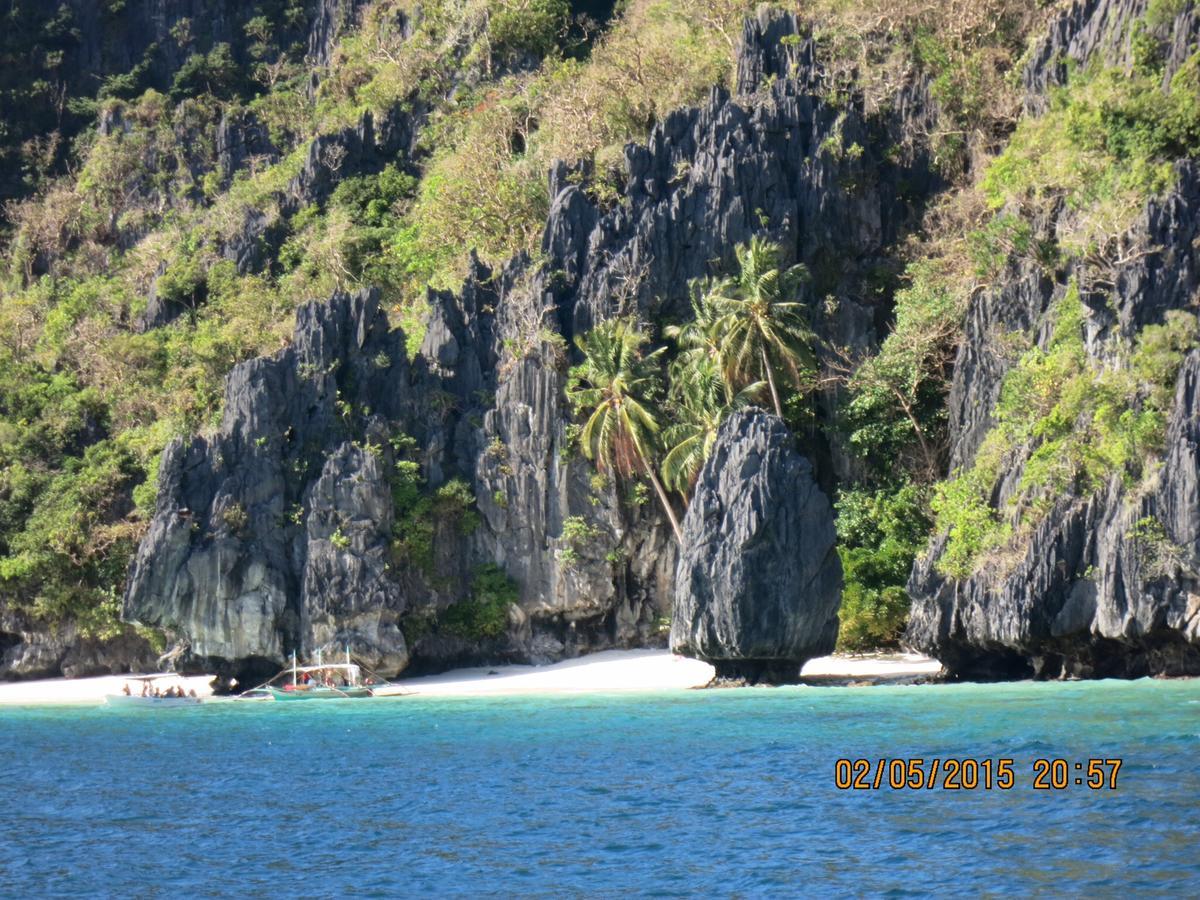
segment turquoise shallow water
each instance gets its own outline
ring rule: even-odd
[[[188,710],[152,712],[78,708],[0,710],[0,895],[84,895],[88,896],[522,894],[797,895],[1033,892],[1051,894],[1159,893],[1182,897],[1200,892],[1200,681],[751,690],[647,694],[289,704],[216,704]],[[838,791],[833,784],[837,757],[1015,757],[1016,787],[1009,791]],[[1032,759],[1122,757],[1117,790],[1033,791]]]

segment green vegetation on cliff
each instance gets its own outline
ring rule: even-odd
[[[269,0],[247,6],[233,45],[211,39],[208,23],[180,20],[171,31],[178,68],[169,72],[161,46],[130,70],[85,87],[68,72],[68,54],[87,40],[67,11],[53,16],[23,2],[5,13],[2,154],[26,175],[23,199],[8,208],[0,322],[0,572],[7,602],[40,617],[81,619],[101,611],[110,630],[131,553],[152,511],[158,458],[168,440],[218,423],[225,376],[235,363],[286,345],[297,305],[336,289],[378,284],[413,348],[419,343],[426,285],[456,286],[472,249],[493,263],[536,245],[547,209],[546,171],[552,159],[596,157],[605,172],[626,140],[643,138],[649,126],[675,107],[701,99],[712,84],[730,79],[735,34],[748,4],[634,0],[607,26],[573,17],[565,0],[515,2],[374,0],[335,46],[313,97],[298,35],[307,27],[310,6]],[[337,180],[331,197],[291,212],[286,197],[316,138],[356,126],[368,110],[380,121],[398,111],[422,114],[417,157]],[[219,157],[217,135],[222,121],[265,133],[242,160]],[[137,328],[150,295],[179,316],[167,327]],[[256,221],[250,249],[263,263],[239,269],[229,244]],[[414,533],[405,552],[426,559],[425,543]],[[343,162],[334,151],[320,161],[336,173]]]
[[[0,590],[5,605],[45,620],[73,620],[95,635],[111,634],[130,556],[153,511],[158,458],[170,438],[213,429],[220,421],[224,380],[236,363],[286,346],[297,306],[336,290],[376,285],[413,351],[421,342],[427,288],[457,288],[474,252],[491,265],[524,251],[536,259],[549,202],[546,173],[555,159],[585,163],[572,177],[606,210],[622,204],[623,150],[680,106],[703,102],[714,85],[730,86],[747,0],[626,0],[604,24],[577,15],[565,0],[369,0],[340,35],[314,80],[303,54],[315,4],[289,0],[244,3],[222,36],[215,23],[178,19],[167,41],[142,47],[116,72],[109,49],[120,3],[104,6],[102,39],[82,33],[68,6],[20,1],[0,12],[0,158],[5,198],[0,294]],[[925,77],[937,111],[928,134],[888,134],[887,159],[927,149],[947,188],[892,261],[861,278],[862,300],[887,335],[874,353],[819,344],[798,304],[837,303],[818,276],[805,289],[765,244],[741,249],[738,273],[695,288],[695,322],[610,323],[585,338],[570,395],[587,417],[586,452],[651,481],[671,515],[669,491],[685,497],[727,410],[749,402],[769,403],[800,432],[818,420],[853,460],[836,502],[846,586],[841,645],[852,650],[895,641],[904,624],[906,575],[931,527],[950,532],[945,570],[961,578],[986,555],[1014,549],[1061,490],[1091,491],[1115,475],[1136,484],[1161,441],[1171,379],[1195,325],[1176,316],[1110,348],[1120,365],[1100,372],[1083,353],[1086,307],[1073,289],[1050,311],[1054,336],[1040,349],[1022,334],[999,341],[1011,362],[992,429],[971,466],[947,479],[946,393],[967,305],[1018,261],[1029,261],[1060,281],[1101,277],[1146,198],[1173,183],[1175,160],[1200,153],[1200,63],[1195,55],[1164,80],[1165,32],[1179,5],[1155,1],[1132,35],[1133,71],[1077,68],[1039,116],[1021,114],[1020,63],[1048,8],[1013,0],[959,3],[950,17],[941,2],[815,0],[802,8],[825,75],[814,89],[839,108],[858,103],[878,137],[900,89]],[[437,519],[472,525],[474,499],[462,481],[428,490],[417,463],[401,458],[392,472],[398,521],[394,557],[429,574]],[[472,602],[447,617],[447,629],[487,636],[506,612],[505,592],[481,573]],[[413,152],[358,165],[345,150],[369,113],[376,132],[413,125]],[[1000,509],[993,500],[1002,461],[1027,450],[1023,474]],[[672,341],[674,362],[661,366],[642,333]],[[85,73],[77,59],[100,46],[103,70]],[[1062,203],[1067,211],[1050,234],[1045,219]],[[646,369],[639,391],[628,392],[627,374]],[[315,169],[328,185],[300,184]]]
[[[922,250],[930,257],[909,267],[910,286],[896,293],[895,325],[878,354],[857,367],[847,381],[852,396],[843,413],[851,445],[863,451],[883,494],[844,493],[839,509],[843,516],[871,501],[878,530],[865,536],[841,528],[847,585],[841,640],[843,647],[869,646],[878,639],[857,640],[878,615],[901,617],[899,594],[910,570],[897,555],[913,560],[925,542],[889,538],[885,498],[911,500],[910,488],[919,486],[923,520],[948,537],[937,564],[942,574],[964,579],[982,570],[1001,575],[1025,550],[1032,533],[1061,498],[1087,496],[1118,476],[1132,491],[1150,480],[1162,442],[1176,374],[1186,352],[1198,342],[1195,316],[1178,312],[1130,337],[1111,336],[1090,355],[1085,348],[1087,313],[1077,281],[1086,279],[1093,303],[1128,249],[1122,242],[1150,198],[1174,184],[1176,160],[1200,152],[1200,108],[1196,54],[1164,79],[1165,40],[1134,21],[1131,33],[1135,62],[1132,72],[1092,65],[1072,70],[1065,86],[1051,89],[1045,114],[1023,116],[1005,146],[933,212]],[[970,297],[998,282],[1015,262],[1026,262],[1052,277],[1076,274],[1047,316],[1053,330],[1044,347],[1031,345],[1039,330],[994,336],[992,351],[1009,364],[990,428],[969,466],[939,481],[946,465],[945,400],[951,364]],[[1020,479],[1001,488],[1000,478],[1019,464]],[[855,611],[863,596],[871,596],[870,615]]]
[[[1194,315],[1173,310],[1162,325],[1146,326],[1131,345],[1117,336],[1110,340],[1110,352],[1121,364],[1102,368],[1085,353],[1086,309],[1073,282],[1052,310],[1053,332],[1046,346],[1027,349],[1005,377],[994,416],[996,423],[977,451],[972,466],[939,485],[932,503],[938,529],[950,537],[940,563],[946,574],[965,579],[986,564],[1001,572],[1024,549],[1032,531],[1063,497],[1084,496],[1103,488],[1110,477],[1119,477],[1132,488],[1154,468],[1153,456],[1161,450],[1175,379],[1187,350],[1197,345],[1200,327]],[[990,503],[1003,467],[1017,455],[1025,455],[1021,477],[998,510]]]
[[[1116,475],[1131,488],[1152,472],[1154,456],[1162,446],[1175,377],[1187,351],[1196,345],[1200,330],[1193,315],[1173,310],[1162,325],[1149,325],[1131,339],[1111,336],[1102,356],[1116,362],[1101,367],[1085,350],[1088,311],[1074,279],[1048,314],[1054,326],[1046,346],[1020,350],[1023,334],[1009,336],[1017,358],[1003,381],[991,428],[970,466],[938,485],[932,504],[938,530],[950,536],[939,565],[944,574],[964,579],[984,567],[1001,574],[1024,552],[1032,532],[1062,497],[1090,495]],[[1175,179],[1175,160],[1200,153],[1200,54],[1193,54],[1166,80],[1163,76],[1161,49],[1138,24],[1134,31],[1135,71],[1092,68],[1073,73],[1067,85],[1054,91],[1046,115],[1023,120],[1006,149],[988,167],[979,185],[990,208],[1004,210],[987,226],[992,235],[1006,233],[1008,254],[1037,258],[1042,266],[1059,260],[1071,262],[1082,276],[1101,285],[1121,257],[1124,235],[1142,213],[1147,198],[1168,188]],[[1042,215],[1056,203],[1065,203],[1053,246],[1032,244],[1024,218]],[[1021,458],[1021,476],[997,508],[994,499],[1000,475]]]
[[[1066,86],[1052,91],[1049,110],[1042,116],[1023,119],[1006,148],[989,166],[980,185],[989,206],[1037,212],[1060,200],[1066,202],[1070,214],[1059,240],[1065,253],[1077,256],[1103,254],[1133,223],[1148,196],[1163,192],[1173,181],[1174,160],[1200,153],[1200,52],[1190,57],[1165,84],[1156,51],[1147,51],[1149,56],[1132,73],[1119,69],[1089,68],[1074,74]]]

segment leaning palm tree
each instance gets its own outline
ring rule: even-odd
[[[753,402],[765,386],[764,382],[755,382],[734,394],[720,370],[717,360],[700,358],[687,365],[675,365],[672,369],[672,395],[677,421],[663,431],[664,445],[669,448],[661,465],[663,480],[667,487],[686,496],[698,471],[710,454],[720,425],[731,410],[743,407]]]
[[[643,349],[649,340],[632,319],[622,318],[602,322],[585,335],[576,337],[576,344],[584,357],[584,361],[570,370],[566,393],[576,413],[588,416],[579,435],[583,451],[602,470],[611,469],[626,477],[640,470],[649,479],[670,522],[677,542],[682,543],[681,529],[674,510],[651,461],[659,437],[659,426],[650,402],[660,387],[659,360],[664,347],[645,355]]]
[[[780,269],[779,246],[755,237],[748,244],[739,246],[736,251],[741,273],[737,278],[727,278],[711,284],[706,299],[717,315],[714,327],[721,340],[721,365],[726,378],[737,389],[760,379],[767,381],[776,414],[783,415],[777,380],[778,374],[799,389],[815,363],[811,347],[814,337],[806,322],[803,305],[796,300],[799,283],[808,276],[801,265]]]

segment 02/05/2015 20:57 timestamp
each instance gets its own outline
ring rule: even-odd
[[[1019,784],[1016,760],[1009,758],[915,758],[837,759],[834,766],[834,786],[841,790],[1011,790]],[[1056,791],[1075,787],[1093,790],[1116,790],[1118,776],[1123,760],[1118,758],[1094,758],[1078,761],[1059,758],[1033,759],[1031,777],[1027,783],[1035,790]]]

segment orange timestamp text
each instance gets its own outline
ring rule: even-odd
[[[841,790],[1011,790],[1018,785],[1018,764],[1013,758],[915,758],[837,759],[834,768],[834,786]],[[1033,759],[1029,784],[1034,790],[1057,791],[1075,787],[1097,790],[1115,790],[1122,760],[1118,758],[1094,758],[1078,761],[1059,758]]]

